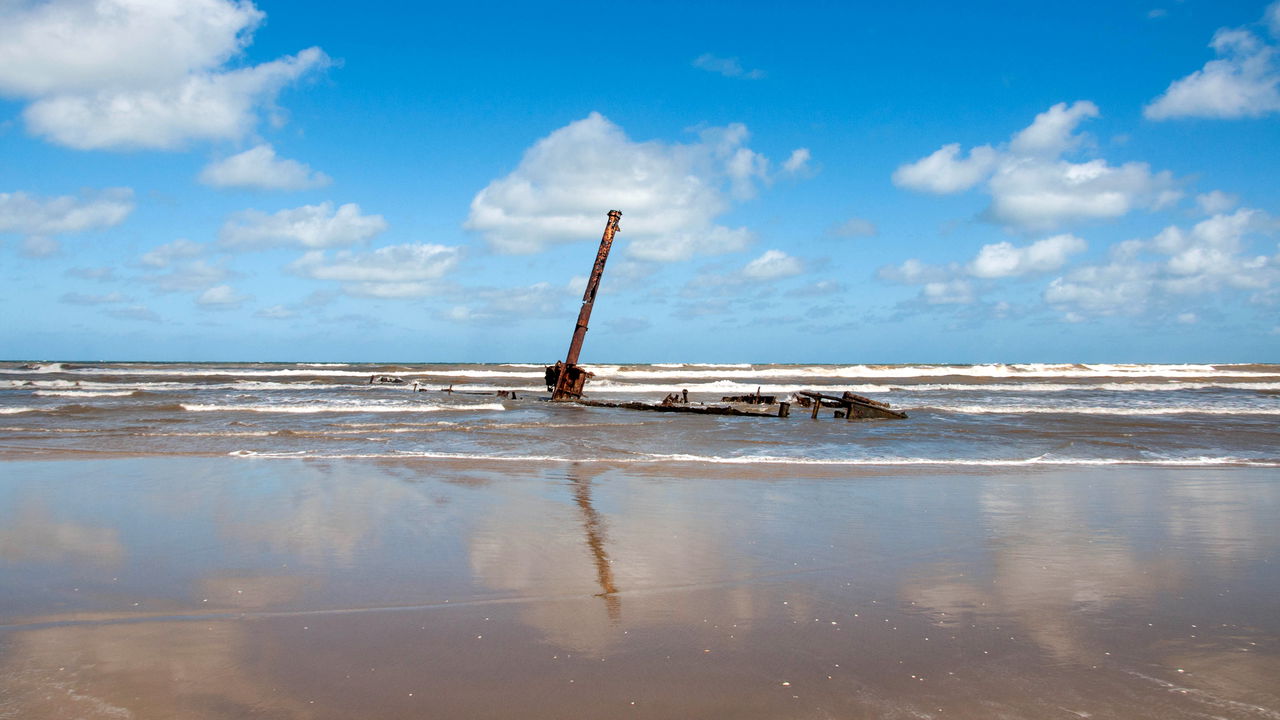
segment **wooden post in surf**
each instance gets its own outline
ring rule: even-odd
[[[552,396],[553,401],[573,400],[582,396],[582,388],[588,374],[576,365],[588,327],[589,319],[605,265],[615,234],[620,231],[619,222],[622,213],[618,210],[611,210],[608,214],[608,218],[593,268],[584,293],[582,304],[565,361],[559,370]]]

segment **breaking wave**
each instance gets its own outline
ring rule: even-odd
[[[190,404],[182,403],[181,409],[191,412],[244,412],[310,414],[321,413],[417,413],[451,411],[502,411],[506,408],[500,403],[492,403],[465,405],[420,404],[403,404],[315,403],[303,405],[259,404],[233,405],[209,404]]]

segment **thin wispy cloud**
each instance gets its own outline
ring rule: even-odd
[[[718,74],[726,77],[753,80],[763,79],[766,75],[764,71],[759,69],[745,69],[737,57],[719,57],[708,52],[694,59],[692,65],[699,69]]]

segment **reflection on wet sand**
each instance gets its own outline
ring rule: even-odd
[[[1280,533],[1273,521],[1280,493],[1262,472],[1097,471],[983,474],[844,476],[828,471],[644,471],[600,465],[518,468],[461,463],[238,463],[226,460],[148,460],[101,463],[99,483],[88,490],[52,482],[85,466],[72,463],[24,464],[23,481],[0,480],[0,517],[16,519],[0,531],[0,587],[23,587],[22,601],[0,605],[0,718],[249,717],[651,717],[1280,718],[1280,620],[1274,613]],[[29,601],[41,587],[48,603]]]
[[[159,718],[304,717],[304,704],[280,694],[251,664],[255,651],[251,625],[224,621],[204,623],[163,622],[46,628],[12,634],[4,644],[4,660],[0,664],[0,717],[27,718]]]
[[[1061,483],[1026,484],[1014,487],[1004,478],[989,479],[980,498],[981,523],[987,530],[988,568],[955,562],[917,568],[903,587],[903,598],[926,613],[939,628],[990,626],[1031,641],[1059,662],[1078,668],[1106,667],[1117,674],[1180,696],[1185,702],[1168,714],[1280,717],[1272,689],[1280,677],[1280,657],[1256,653],[1260,645],[1276,645],[1276,627],[1249,627],[1237,613],[1223,612],[1229,604],[1212,601],[1231,591],[1235,563],[1264,562],[1276,554],[1275,532],[1259,528],[1256,503],[1274,505],[1279,496],[1271,483],[1249,487],[1223,482],[1170,482],[1135,495],[1132,488],[1091,488],[1089,492]],[[1138,533],[1120,534],[1112,527],[1099,527],[1098,515],[1110,511],[1143,517]],[[1151,504],[1152,493],[1168,493],[1176,502]],[[1205,586],[1206,566],[1221,584]],[[1110,505],[1098,495],[1113,492],[1119,501]],[[1244,593],[1267,592],[1261,587],[1245,587]]]
[[[597,577],[601,592],[597,596],[603,598],[611,621],[616,625],[621,620],[621,602],[614,581],[610,558],[605,547],[606,534],[603,522],[600,515],[591,504],[590,489],[591,477],[584,476],[580,468],[572,468],[570,472],[570,481],[574,488],[575,500],[582,513],[582,523],[586,538],[586,543],[595,565]]]
[[[119,565],[125,558],[125,550],[116,529],[58,520],[42,503],[29,501],[11,518],[4,518],[0,530],[0,561],[7,563],[39,563],[43,564],[78,563],[106,566]]]

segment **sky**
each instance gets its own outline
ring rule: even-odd
[[[1280,3],[1162,0],[1059,3],[669,2],[617,3],[311,3],[235,0],[0,0],[0,358],[30,360],[550,362],[564,355],[609,209],[624,213],[582,353],[583,362],[934,363],[1038,362],[1278,362],[1280,347]]]

